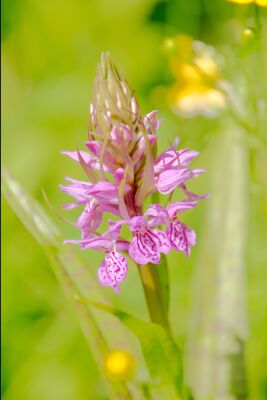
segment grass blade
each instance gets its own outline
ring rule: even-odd
[[[187,350],[187,380],[196,400],[222,398],[247,399],[247,393],[246,378],[244,368],[244,345],[247,335],[247,323],[245,293],[245,270],[244,253],[246,236],[247,202],[248,190],[247,186],[248,176],[247,154],[242,144],[242,138],[238,131],[230,131],[216,138],[212,152],[216,156],[210,169],[214,172],[210,203],[208,207],[208,222],[204,238],[195,278],[194,287],[193,315],[190,327]]]
[[[16,214],[45,251],[51,263],[54,272],[58,280],[67,296],[72,299],[74,295],[81,292],[73,280],[68,270],[68,266],[73,259],[76,265],[81,263],[76,254],[71,249],[66,249],[61,245],[62,241],[57,230],[49,219],[40,205],[26,193],[24,189],[13,179],[6,169],[2,168],[2,187],[4,196]],[[99,327],[93,315],[86,305],[75,302],[75,306],[80,320],[82,329],[90,350],[93,354],[100,371],[102,370],[102,360],[109,348],[105,336]],[[112,383],[103,376],[104,381],[111,400],[133,399],[126,385],[122,383]]]
[[[170,397],[174,399],[182,393],[182,374],[180,353],[173,339],[166,333],[165,329],[157,324],[141,320],[113,307],[76,296],[77,301],[83,304],[87,304],[111,314],[117,318],[132,332],[137,336],[140,342],[148,368],[152,377],[158,379],[162,385],[171,383],[174,385],[176,392],[176,397]]]

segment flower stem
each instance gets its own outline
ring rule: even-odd
[[[163,295],[163,291],[158,272],[157,266],[149,263],[143,266],[138,264],[137,265],[139,273],[143,287],[147,305],[151,321],[160,325],[170,334],[171,332],[166,309],[164,305]]]

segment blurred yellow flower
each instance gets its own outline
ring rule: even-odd
[[[119,349],[113,349],[106,354],[103,360],[103,368],[106,375],[112,380],[120,381],[124,381],[130,379],[134,373],[135,367],[135,361],[131,353],[127,351]]]
[[[239,4],[247,4],[254,3],[254,0],[229,0],[227,1]]]
[[[178,35],[172,39],[172,44],[170,47],[171,39],[168,39],[169,47],[172,51],[170,57],[170,65],[171,71],[176,80],[173,86],[169,89],[168,100],[173,110],[186,117],[191,117],[199,114],[208,117],[215,117],[221,109],[226,106],[226,101],[223,92],[218,88],[218,84],[222,79],[217,57],[213,48],[199,41],[195,41],[190,37],[186,35]]]
[[[218,90],[211,88],[207,86],[195,85],[188,86],[182,89],[173,87],[170,93],[171,101],[174,107],[176,107],[182,115],[190,117],[198,115],[203,115],[210,118],[215,117],[220,109],[224,108],[226,104],[224,94]]]
[[[194,58],[194,62],[197,68],[199,68],[203,75],[205,75],[210,78],[210,79],[215,80],[219,79],[220,75],[220,72],[218,66],[212,58],[207,54],[203,53],[198,55]]]
[[[267,0],[255,0],[255,2],[258,6],[267,7]]]
[[[238,4],[251,4],[253,3],[259,6],[266,7],[267,5],[267,0],[227,0],[227,1]]]

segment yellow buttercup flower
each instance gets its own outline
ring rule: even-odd
[[[170,101],[174,109],[175,109],[182,115],[186,117],[192,117],[198,115],[203,115],[210,118],[217,116],[218,112],[226,106],[226,102],[224,94],[220,91],[214,88],[209,87],[204,85],[188,85],[182,89],[174,87],[172,89],[170,92]]]
[[[267,7],[267,0],[227,0],[230,2],[238,4],[251,4],[253,3],[259,6],[266,7]]]
[[[184,83],[188,82],[190,83],[194,82],[199,83],[202,79],[200,71],[193,65],[188,63],[182,62],[178,59],[175,57],[170,60],[170,64],[171,70],[174,76],[177,80],[182,82]]]
[[[106,354],[103,360],[103,368],[105,373],[111,380],[120,381],[124,381],[130,379],[134,372],[135,368],[135,361],[131,353],[127,351],[119,349],[113,349]]]
[[[203,53],[198,55],[194,58],[194,64],[199,68],[203,75],[205,75],[211,79],[213,80],[217,80],[220,76],[220,72],[217,64],[216,63],[208,54]]]
[[[170,58],[170,65],[171,71],[175,79],[174,85],[169,89],[168,100],[173,110],[185,117],[190,117],[198,115],[203,115],[211,118],[217,116],[218,112],[226,106],[226,102],[225,95],[218,88],[218,84],[221,80],[221,74],[218,62],[219,57],[213,48],[199,41],[194,41],[192,38],[185,35],[179,35],[168,42],[172,42],[172,52]]]

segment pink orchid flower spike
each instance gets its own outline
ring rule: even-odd
[[[195,207],[198,201],[207,195],[199,196],[189,191],[186,185],[192,179],[205,172],[201,169],[190,169],[189,164],[198,155],[197,151],[186,149],[176,150],[179,143],[178,137],[169,149],[157,156],[157,142],[159,138],[157,133],[161,120],[158,116],[158,111],[153,111],[142,117],[134,92],[110,59],[109,54],[103,54],[97,70],[92,103],[90,109],[88,139],[85,143],[86,151],[66,151],[62,152],[81,166],[87,177],[84,181],[67,178],[68,184],[61,185],[61,190],[73,198],[72,202],[63,206],[66,210],[81,207],[81,213],[76,223],[81,233],[81,240],[67,240],[65,243],[79,244],[82,249],[90,249],[103,252],[104,258],[98,271],[99,283],[104,286],[111,286],[117,293],[121,283],[125,280],[128,268],[127,253],[137,264],[144,265],[148,263],[159,264],[162,253],[167,254],[173,249],[189,255],[191,248],[196,242],[196,233],[179,219],[181,213]],[[179,202],[173,202],[164,208],[159,204],[151,204],[145,213],[143,207],[145,200],[153,193],[158,192],[171,198],[177,188],[186,199]],[[124,230],[127,236],[132,235],[132,239],[129,241],[120,236],[123,224],[129,228]],[[110,217],[108,230],[103,232],[102,225],[106,215]]]

